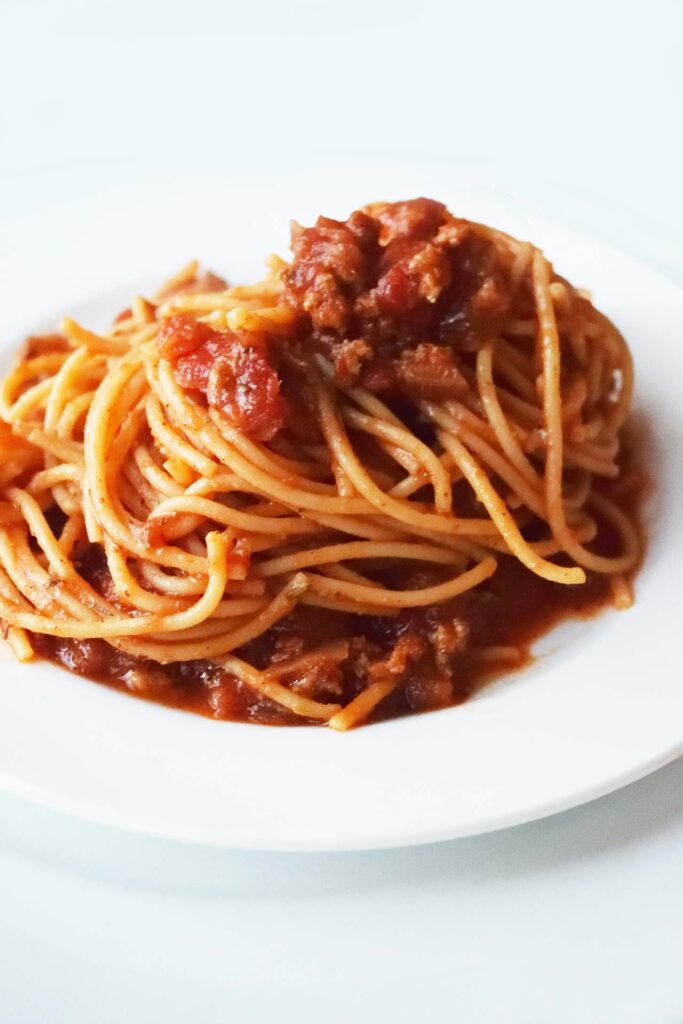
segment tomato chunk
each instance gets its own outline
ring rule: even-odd
[[[237,427],[256,440],[270,440],[285,423],[285,403],[280,392],[281,384],[277,372],[271,364],[266,346],[251,344],[230,332],[218,332],[187,314],[177,314],[163,323],[158,335],[158,342],[163,356],[173,364],[175,378],[183,389],[197,390],[205,394],[209,404],[222,410]]]

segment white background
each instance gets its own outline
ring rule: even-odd
[[[274,170],[283,174],[404,168],[447,171],[459,185],[493,187],[546,215],[619,245],[682,280],[681,128],[683,7],[678,2],[564,3],[314,2],[275,3],[27,2],[0,0],[0,220],[132,184]],[[61,818],[7,797],[0,798],[0,1024],[106,1022],[432,1020],[533,1024],[586,1022],[668,1024],[683,1022],[683,766],[680,762],[617,794],[559,817],[487,837],[407,851],[322,857],[224,854],[128,837]]]

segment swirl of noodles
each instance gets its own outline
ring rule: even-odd
[[[610,575],[617,605],[630,603],[629,575],[638,565],[641,544],[636,526],[605,483],[619,475],[619,437],[630,407],[633,373],[629,351],[617,329],[552,268],[540,250],[490,229],[423,208],[421,226],[407,241],[400,233],[417,210],[409,204],[373,205],[348,230],[365,245],[313,280],[300,246],[293,265],[272,259],[268,276],[258,285],[229,288],[192,264],[163,287],[153,301],[139,299],[102,335],[66,319],[59,334],[32,340],[0,385],[2,464],[0,468],[0,614],[16,656],[28,661],[37,636],[103,641],[119,652],[162,665],[209,661],[256,695],[300,717],[344,730],[363,720],[401,683],[419,655],[407,643],[375,657],[355,693],[311,695],[281,681],[312,662],[310,652],[257,669],[243,652],[300,607],[391,619],[403,611],[444,605],[492,577],[501,558],[518,560],[531,573],[560,586],[581,586],[588,573]],[[453,282],[455,256],[466,246],[489,260],[465,301]],[[423,344],[447,322],[446,294],[468,311],[470,332]],[[319,655],[342,663],[350,647],[341,637]],[[409,294],[410,331],[396,319],[396,296]],[[604,523],[621,539],[619,552],[600,550]],[[483,659],[509,658],[510,648],[482,648]],[[99,577],[87,571],[84,550],[100,557]],[[394,375],[385,390],[377,382],[388,367]],[[394,567],[400,567],[409,585],[396,586]],[[382,228],[367,241],[370,222]],[[359,271],[356,252],[368,258]],[[435,223],[424,235],[425,216]]]

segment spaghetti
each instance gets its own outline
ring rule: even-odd
[[[620,436],[630,408],[633,377],[629,350],[616,328],[552,268],[540,250],[485,226],[455,218],[436,201],[373,204],[341,223],[321,217],[313,228],[294,227],[291,264],[271,257],[267,277],[257,285],[231,288],[191,263],[150,299],[137,298],[102,335],[65,318],[59,334],[32,338],[0,386],[0,612],[13,653],[24,662],[41,653],[87,675],[112,682],[144,696],[222,717],[269,722],[318,722],[343,731],[369,718],[455,704],[485,675],[523,662],[528,640],[560,614],[606,603],[628,607],[641,545],[630,507],[629,479],[619,462]]]

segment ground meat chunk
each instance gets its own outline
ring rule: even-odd
[[[294,673],[287,681],[290,688],[296,692],[313,699],[323,701],[340,696],[343,690],[342,675],[342,670],[338,661],[330,658],[322,658],[306,668]]]
[[[361,323],[370,330],[362,334],[384,333],[391,325],[379,323],[384,315],[397,322],[425,303],[433,305],[452,278],[450,250],[453,246],[452,236],[442,245],[435,242],[433,237],[447,216],[445,207],[429,199],[394,204],[375,204],[366,211],[356,211],[345,223],[321,217],[311,229],[295,226],[292,236],[293,263],[283,277],[287,302],[309,315],[315,330],[347,332],[352,339]]]
[[[510,307],[510,297],[503,279],[499,274],[495,273],[486,278],[479,289],[472,298],[471,307],[474,316],[481,318],[492,318],[504,315]]]
[[[387,700],[384,711],[395,714],[407,711],[425,711],[451,705],[462,690],[463,683],[459,676],[459,668],[469,643],[470,632],[467,620],[445,606],[433,606],[429,608],[408,610],[396,619],[386,620],[383,624],[375,623],[373,632],[385,653],[379,659],[375,658],[364,670],[365,685],[377,678],[381,678],[391,671],[400,677],[398,686]]]
[[[381,202],[369,204],[364,211],[381,224],[379,238],[381,245],[387,245],[398,239],[425,240],[434,236],[449,217],[447,209],[443,203],[425,198],[391,203]]]
[[[424,343],[413,349],[405,350],[396,361],[395,368],[397,377],[404,391],[416,400],[423,399],[436,401],[461,400],[467,396],[469,389],[468,382],[456,364],[455,356],[451,349],[432,344]]]
[[[367,308],[370,313],[374,305],[379,312],[399,316],[410,313],[424,303],[434,304],[451,279],[451,269],[447,252],[428,242],[415,242],[399,239],[388,246],[383,258],[376,288],[370,293]]]
[[[304,639],[294,635],[277,639],[271,660],[271,664],[276,670],[278,678],[291,689],[307,697],[322,701],[337,698],[342,694],[344,681],[343,664],[349,655],[349,642],[344,642],[325,647],[306,653],[302,653]]]
[[[372,351],[369,345],[362,339],[356,339],[342,342],[335,354],[335,376],[338,383],[342,386],[349,386],[354,384],[358,381],[364,363],[372,358]]]
[[[299,656],[304,652],[305,646],[305,641],[303,637],[292,635],[277,638],[270,660],[272,664],[277,664],[281,662],[286,662]]]
[[[287,297],[292,304],[309,315],[315,328],[343,330],[353,310],[353,300],[369,283],[373,263],[378,253],[377,238],[378,230],[369,217],[358,211],[345,223],[322,217],[318,218],[315,227],[306,229],[294,224],[292,232],[292,249],[294,257],[291,267],[284,275]]]
[[[375,393],[402,392],[416,398],[463,398],[467,387],[458,365],[461,354],[479,345],[486,332],[481,326],[504,314],[509,302],[503,275],[496,270],[496,246],[468,222],[451,216],[443,205],[425,198],[395,203],[375,203],[353,214],[346,222],[320,218],[312,228],[295,227],[292,238],[293,263],[283,274],[284,300],[300,314],[299,325],[303,346],[323,352],[334,364],[337,382],[343,387],[359,382]],[[423,346],[420,365],[409,355]],[[440,346],[448,355],[436,354]]]
[[[168,674],[164,672],[163,668],[150,663],[141,668],[133,668],[125,673],[124,680],[129,690],[138,695],[152,700],[163,698],[164,694],[174,685]]]
[[[399,391],[399,383],[395,361],[390,358],[375,357],[362,367],[361,380],[363,387],[375,394],[393,393]]]
[[[226,672],[212,668],[207,668],[204,672],[200,670],[201,684],[207,695],[207,706],[214,718],[225,720],[241,719],[253,717],[253,709],[260,706],[259,701],[243,683],[235,677]]]
[[[465,650],[469,641],[470,631],[468,624],[463,618],[454,618],[436,624],[430,632],[429,637],[433,652],[436,665],[440,668],[450,668],[454,657]]]
[[[409,665],[415,662],[423,655],[425,648],[425,639],[415,633],[409,633],[399,638],[388,656],[371,664],[368,670],[369,681],[376,681],[391,676],[403,676]]]

